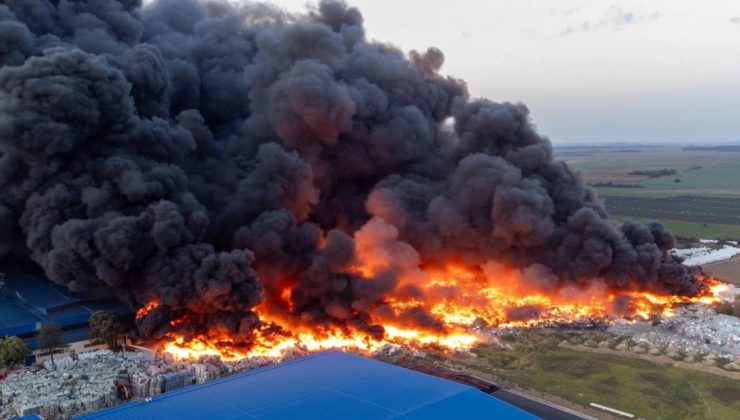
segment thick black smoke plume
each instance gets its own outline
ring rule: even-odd
[[[600,199],[565,164],[554,160],[550,142],[535,131],[525,105],[469,99],[464,82],[438,74],[444,56],[437,48],[405,54],[391,45],[367,41],[359,10],[328,0],[304,15],[294,16],[268,4],[233,5],[220,1],[160,0],[143,7],[140,0],[4,0],[0,12],[0,253],[11,258],[29,257],[41,265],[52,280],[73,288],[119,296],[136,308],[153,299],[163,303],[141,327],[145,335],[158,335],[174,313],[194,319],[190,328],[213,328],[246,335],[258,322],[250,310],[262,300],[278,301],[286,284],[294,288],[287,310],[306,321],[351,323],[378,333],[368,322],[369,310],[381,310],[384,295],[422,293],[406,286],[402,291],[397,278],[407,269],[453,257],[475,266],[493,260],[539,273],[559,285],[585,285],[596,279],[614,288],[631,288],[693,295],[704,285],[667,252],[675,240],[659,223],[611,225]],[[372,278],[362,278],[350,268],[359,258],[359,247],[390,248],[387,267]],[[416,309],[401,317],[434,328],[436,320]]]

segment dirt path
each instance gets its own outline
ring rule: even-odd
[[[730,378],[736,380],[740,380],[740,372],[734,372],[715,367],[704,365],[700,363],[689,363],[675,360],[663,355],[657,355],[640,354],[629,351],[621,351],[604,348],[594,348],[582,346],[576,346],[562,343],[558,346],[572,350],[618,356],[644,360],[650,362],[661,365],[682,368],[701,372],[714,374]]]

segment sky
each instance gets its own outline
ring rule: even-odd
[[[556,143],[645,142],[674,142],[699,144],[740,142],[740,0],[646,0],[640,1],[558,0],[348,0],[362,11],[369,38],[394,44],[406,51],[436,46],[447,55],[443,72],[466,80],[472,95],[499,101],[523,102],[529,107],[539,131]],[[290,11],[306,10],[306,0],[272,0]]]
[[[442,49],[447,58],[441,72],[466,80],[472,95],[498,101],[522,102],[528,106],[539,131],[557,144],[584,143],[652,143],[717,144],[740,143],[740,0],[374,0],[345,0],[363,12],[367,33],[371,39],[396,45],[405,51],[422,50],[432,46]],[[267,0],[290,11],[302,12],[319,0]],[[226,0],[235,3],[249,0]]]

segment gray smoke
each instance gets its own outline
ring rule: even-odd
[[[143,8],[139,0],[5,0],[0,7],[0,251],[8,258],[29,258],[41,265],[52,280],[75,289],[116,296],[138,308],[154,298],[163,305],[138,325],[143,336],[161,336],[174,315],[192,321],[180,327],[195,331],[224,330],[245,338],[259,322],[250,310],[261,301],[307,322],[351,324],[380,335],[383,329],[369,323],[371,310],[389,316],[383,298],[389,294],[423,297],[420,290],[398,284],[406,263],[394,263],[369,280],[349,269],[357,259],[355,233],[373,218],[380,218],[399,240],[411,245],[417,265],[456,257],[475,267],[491,260],[525,269],[533,266],[558,285],[585,285],[597,278],[615,289],[637,289],[694,295],[705,286],[668,251],[675,239],[659,223],[612,225],[599,198],[565,164],[554,160],[550,142],[535,131],[525,105],[470,99],[463,81],[438,74],[445,57],[437,48],[406,54],[391,45],[366,40],[360,11],[337,1],[324,1],[304,15],[292,15],[268,4],[231,4],[221,1],[159,0]],[[401,314],[402,321],[440,329],[439,322],[421,310]],[[288,305],[280,295],[287,286],[294,288]]]

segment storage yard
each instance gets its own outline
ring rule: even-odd
[[[42,368],[33,368],[12,374],[5,380],[0,382],[0,418],[37,414],[46,420],[63,419],[113,406],[133,398],[143,399],[208,381],[223,376],[245,371],[268,364],[268,360],[254,359],[225,363],[215,358],[203,359],[197,362],[178,362],[146,352],[113,353],[107,350],[81,354],[75,358],[67,357],[56,361],[56,368],[49,362]]]

